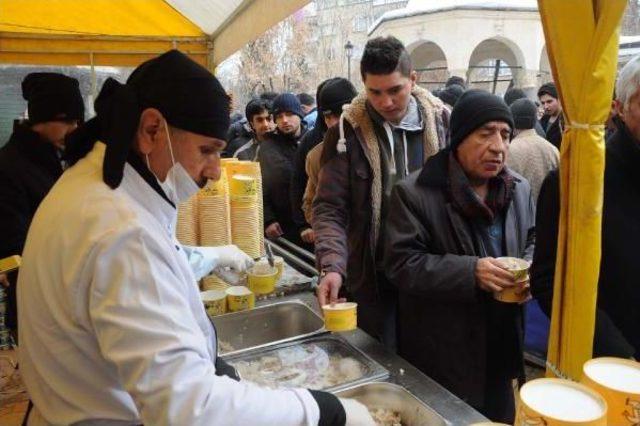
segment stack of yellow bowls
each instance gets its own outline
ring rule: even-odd
[[[212,274],[201,279],[201,291],[205,291],[213,290],[224,291],[231,286],[215,274]]]
[[[197,218],[198,208],[198,201],[197,196],[193,196],[188,200],[182,203],[178,207],[178,211],[176,227],[176,237],[181,244],[195,246],[199,244],[198,231],[198,222]]]
[[[198,218],[200,234],[199,239],[200,245],[205,246],[221,246],[231,244],[230,210],[228,184],[225,172],[223,171],[219,181],[212,181],[204,188],[200,192],[198,198]]]
[[[257,199],[256,179],[246,175],[236,174],[230,178],[229,184],[231,203],[231,228],[232,242],[251,257],[256,258],[260,256],[261,252],[261,234],[259,214]]]
[[[223,166],[229,178],[236,174],[239,174],[249,176],[256,180],[256,206],[258,210],[259,227],[258,228],[257,233],[260,239],[260,252],[259,256],[265,256],[264,241],[264,230],[263,207],[262,180],[261,170],[259,162],[243,161],[237,160],[223,161]]]

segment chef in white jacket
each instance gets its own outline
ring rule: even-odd
[[[107,80],[96,102],[97,115],[69,143],[70,160],[81,159],[65,172],[38,209],[28,234],[19,279],[18,303],[21,372],[33,405],[27,424],[174,425],[369,425],[373,422],[365,407],[353,400],[341,400],[328,393],[296,389],[269,390],[234,378],[233,370],[217,359],[216,334],[202,306],[192,266],[202,271],[221,265],[243,270],[250,261],[235,247],[203,253],[181,247],[174,237],[177,204],[195,193],[207,180],[219,178],[219,154],[225,145],[223,139],[229,124],[229,99],[218,81],[205,69],[174,49],[137,67],[125,85]]]

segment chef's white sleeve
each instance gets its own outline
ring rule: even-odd
[[[118,230],[117,235],[102,237],[96,248],[98,256],[89,295],[89,314],[92,326],[103,357],[114,366],[124,390],[130,394],[138,409],[141,423],[153,425],[317,425],[320,417],[318,405],[308,391],[300,389],[273,390],[215,375],[214,364],[208,352],[207,338],[199,325],[186,297],[188,287],[196,284],[179,279],[180,261],[174,247],[135,226],[127,231]]]

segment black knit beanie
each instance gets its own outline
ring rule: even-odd
[[[500,121],[509,124],[513,131],[514,126],[513,119],[510,109],[503,100],[499,97],[482,90],[473,89],[465,92],[458,100],[452,111],[450,121],[450,148],[455,151],[465,138],[474,131],[486,123],[492,121]]]
[[[537,107],[531,100],[524,98],[523,99],[519,99],[513,102],[510,107],[513,117],[515,129],[524,130],[533,129],[537,120]]]
[[[302,109],[300,102],[295,94],[291,93],[282,93],[275,98],[272,105],[272,110],[274,117],[283,112],[290,112],[297,115],[301,118],[304,118],[305,115]]]
[[[352,99],[357,95],[357,91],[351,82],[346,79],[337,77],[328,80],[320,91],[318,98],[318,105],[322,112],[330,112],[336,115],[340,115],[342,112],[342,106],[351,102]]]
[[[61,74],[44,72],[46,73],[29,73],[22,82],[22,91],[23,97],[28,103],[28,109],[29,121],[33,124],[50,121],[84,120],[84,103],[79,88],[78,80]]]

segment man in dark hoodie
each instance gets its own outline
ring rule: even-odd
[[[318,101],[317,110],[320,116],[312,129],[307,132],[301,140],[295,156],[294,165],[294,173],[291,183],[291,199],[293,219],[300,232],[300,236],[305,243],[310,244],[314,243],[314,234],[311,226],[305,219],[302,208],[303,198],[307,184],[308,178],[306,170],[306,162],[307,156],[312,149],[322,142],[327,126],[324,116],[325,113],[333,114],[339,117],[342,110],[342,105],[350,102],[358,94],[353,86],[347,79],[336,77],[324,81],[318,86],[316,98]]]
[[[63,171],[62,153],[64,149],[66,136],[73,131],[84,118],[84,105],[77,80],[57,73],[33,73],[26,76],[22,83],[23,98],[28,102],[28,120],[17,124],[8,142],[0,151],[0,241],[0,258],[22,253],[28,229],[34,214],[41,202],[61,175]],[[8,289],[9,299],[7,325],[13,329],[17,329],[16,312],[16,291],[17,273],[10,273],[9,277],[10,285]]]
[[[300,140],[306,132],[306,127],[303,122],[304,113],[297,97],[291,93],[283,93],[274,99],[272,110],[276,128],[262,144],[258,157],[261,167],[263,178],[263,196],[265,233],[268,238],[283,237],[296,244],[302,245],[302,241],[293,220],[290,199],[290,188],[294,167],[294,157]]]

